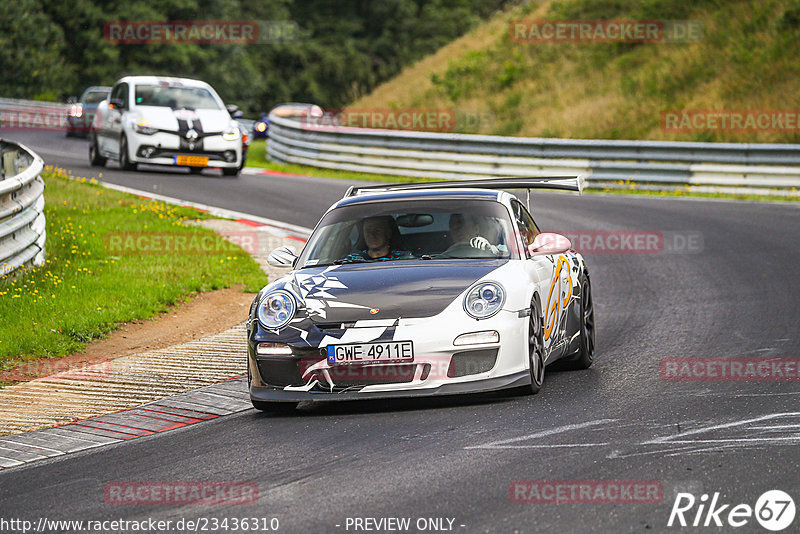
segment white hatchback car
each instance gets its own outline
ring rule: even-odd
[[[116,159],[124,170],[135,170],[139,163],[187,167],[194,172],[199,172],[204,168],[220,168],[225,175],[234,176],[238,174],[242,159],[242,137],[237,123],[230,115],[236,111],[236,106],[226,106],[211,86],[204,82],[190,79],[147,76],[128,76],[114,83],[109,99],[102,102],[98,107],[90,134],[89,158],[92,166],[103,166],[108,159]]]

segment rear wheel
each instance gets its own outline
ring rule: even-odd
[[[545,368],[544,361],[543,326],[543,322],[539,308],[538,300],[532,303],[529,319],[528,338],[528,349],[529,369],[531,381],[531,385],[529,386],[528,393],[535,394],[539,392],[543,384]]]
[[[128,145],[126,137],[123,135],[120,140],[120,147],[119,163],[120,167],[124,170],[136,170],[137,164],[130,161],[128,150]]]
[[[91,166],[99,166],[101,167],[105,165],[108,159],[100,155],[97,144],[97,140],[95,136],[91,136],[89,144],[89,157]]]

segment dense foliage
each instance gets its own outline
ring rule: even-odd
[[[162,2],[86,0],[55,2],[44,0],[15,0],[0,3],[0,96],[60,100],[69,95],[76,95],[89,85],[109,85],[123,74],[159,74],[200,78],[212,84],[227,103],[236,103],[251,115],[279,102],[306,101],[334,108],[349,103],[399,72],[401,68],[446,44],[504,6],[510,0],[280,0],[166,0]],[[281,43],[239,45],[221,44],[113,44],[104,39],[103,26],[110,21],[187,21],[210,20],[294,21],[300,29],[298,39]]]

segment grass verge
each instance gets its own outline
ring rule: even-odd
[[[63,170],[49,167],[44,171],[47,227],[46,264],[28,269],[14,277],[0,280],[0,368],[7,369],[33,359],[60,356],[81,350],[87,342],[115,329],[119,323],[152,317],[193,294],[242,284],[246,291],[256,292],[264,285],[266,277],[248,253],[205,228],[183,224],[186,220],[208,218],[206,214],[190,209],[147,200],[105,188],[85,178],[74,178]],[[170,247],[170,253],[141,253],[145,248],[157,246],[156,236],[185,239],[184,243],[204,243],[201,247]]]

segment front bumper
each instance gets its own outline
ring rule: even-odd
[[[79,117],[72,115],[67,115],[66,126],[67,131],[78,133],[88,133],[91,129],[94,118],[94,112],[89,113],[84,113]]]
[[[348,328],[348,340],[357,342],[386,341],[413,341],[414,363],[330,366],[320,352],[320,345],[310,346],[291,342],[293,356],[267,356],[255,354],[258,342],[272,342],[271,336],[255,324],[248,336],[248,372],[250,379],[250,396],[253,401],[294,402],[306,400],[347,400],[404,397],[417,397],[484,392],[529,385],[527,334],[527,319],[514,312],[505,310],[492,318],[479,321],[467,317],[462,311],[459,318],[446,321],[435,318],[398,320],[396,326],[378,339],[364,332],[364,337],[359,339],[359,328]],[[493,343],[455,346],[453,341],[461,334],[487,330],[498,331],[500,343]]]
[[[458,382],[425,388],[367,391],[347,391],[331,392],[288,390],[279,388],[250,386],[250,400],[269,402],[335,401],[378,399],[405,398],[482,393],[522,387],[530,384],[530,374],[526,371],[520,371],[506,376],[466,382]]]
[[[130,158],[132,162],[159,165],[176,166],[176,156],[196,156],[208,158],[207,166],[213,168],[239,168],[242,163],[242,143],[241,138],[229,141],[223,139],[221,135],[210,135],[202,137],[202,143],[198,142],[193,146],[189,147],[183,139],[175,133],[159,132],[152,135],[144,135],[134,131],[127,133],[131,151]]]

